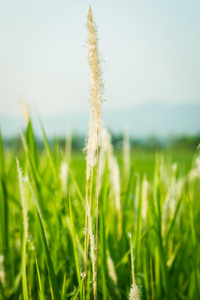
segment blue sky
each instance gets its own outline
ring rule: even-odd
[[[87,110],[89,109],[88,97],[89,93],[89,70],[87,62],[87,33],[85,24],[88,4],[90,3],[98,27],[99,47],[103,60],[102,64],[103,76],[105,83],[105,97],[104,110],[116,109],[154,102],[162,102],[171,104],[188,103],[200,103],[200,7],[200,1],[171,0],[163,1],[158,0],[122,1],[51,1],[38,0],[30,1],[11,1],[1,1],[0,10],[0,115],[21,115],[20,99],[26,100],[34,112],[36,104],[42,115],[48,115]]]

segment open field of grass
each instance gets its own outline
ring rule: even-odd
[[[101,78],[101,72],[95,23],[89,6],[87,19],[88,37],[88,58],[91,71],[90,103],[91,113],[88,139],[85,152],[77,151],[70,155],[71,148],[68,140],[63,151],[59,148],[57,139],[55,138],[53,147],[49,145],[41,120],[39,119],[43,136],[44,150],[38,151],[30,117],[27,113],[27,128],[21,135],[22,150],[4,149],[1,134],[0,137],[0,300],[59,300],[74,299],[87,300],[91,299],[168,300],[200,300],[200,159],[196,164],[198,154],[184,149],[158,153],[145,149],[131,149],[126,134],[123,141],[118,142],[118,151],[112,147],[110,134],[102,127],[101,114],[101,106],[103,102],[103,82]]]
[[[128,233],[132,234],[135,275],[141,299],[199,299],[200,265],[200,177],[191,151],[174,151],[167,153],[144,152],[141,157],[139,152],[129,151],[131,159],[127,170],[125,166],[124,149],[114,155],[118,161],[120,172],[120,208],[116,202],[117,194],[108,155],[103,158],[104,165],[100,181],[99,210],[97,295],[99,299],[128,299],[132,283],[131,272],[131,254]],[[0,209],[1,213],[0,224],[1,235],[0,244],[0,294],[2,299],[93,299],[93,273],[89,245],[87,253],[87,267],[84,274],[84,260],[85,238],[89,229],[85,228],[85,201],[86,163],[84,155],[74,153],[73,157],[59,151],[55,140],[55,149],[50,149],[44,133],[44,137],[46,149],[41,152],[37,151],[30,121],[25,134],[22,138],[24,150],[18,153],[3,150],[2,141],[0,152]],[[96,211],[95,179],[94,179],[91,199],[92,230],[95,235]],[[21,169],[17,171],[16,155]],[[97,172],[94,167],[94,178]]]

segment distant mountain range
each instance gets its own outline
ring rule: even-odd
[[[173,106],[174,105],[160,104],[149,104],[147,105],[143,105],[132,108],[131,107],[118,110],[107,111],[103,113],[103,118],[105,126],[114,133],[121,133],[126,128],[128,128],[129,132],[132,137],[139,137],[141,138],[153,135],[160,137],[166,137],[170,135],[191,134],[195,134],[200,133],[200,104],[185,104]],[[46,117],[47,116],[42,117],[43,125],[48,136],[51,137],[56,134],[58,136],[65,136],[69,127],[72,132],[79,134],[87,134],[89,123],[89,114],[82,112],[77,113],[63,113],[59,115],[50,116]],[[23,117],[0,116],[1,129],[4,137],[10,137],[19,134],[20,130],[24,129],[24,122]],[[34,129],[38,137],[42,136],[41,131],[37,117],[33,116]]]

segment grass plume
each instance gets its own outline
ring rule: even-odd
[[[99,213],[98,215],[99,201],[99,133],[101,122],[101,106],[103,102],[103,92],[104,88],[101,75],[100,59],[99,57],[98,42],[96,25],[92,13],[90,5],[88,8],[87,20],[88,38],[88,60],[91,71],[90,80],[90,98],[91,118],[93,119],[95,127],[96,137],[97,164],[97,171],[96,194],[96,284],[97,286],[98,252],[98,219]],[[94,298],[97,299],[97,287],[95,290]]]
[[[87,18],[88,40],[88,60],[91,71],[90,78],[90,85],[91,89],[90,100],[90,106],[92,114],[91,115],[94,120],[95,124],[95,130],[98,134],[100,128],[101,122],[101,106],[103,102],[103,96],[104,86],[103,84],[101,75],[102,75],[101,71],[99,54],[98,45],[97,30],[95,22],[92,13],[91,7],[89,5],[88,10]]]

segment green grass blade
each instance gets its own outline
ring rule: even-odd
[[[26,135],[26,139],[29,151],[31,154],[33,158],[34,164],[35,162],[36,168],[38,165],[38,161],[37,154],[36,145],[33,129],[32,123],[30,118],[28,124],[27,129],[25,135]]]

